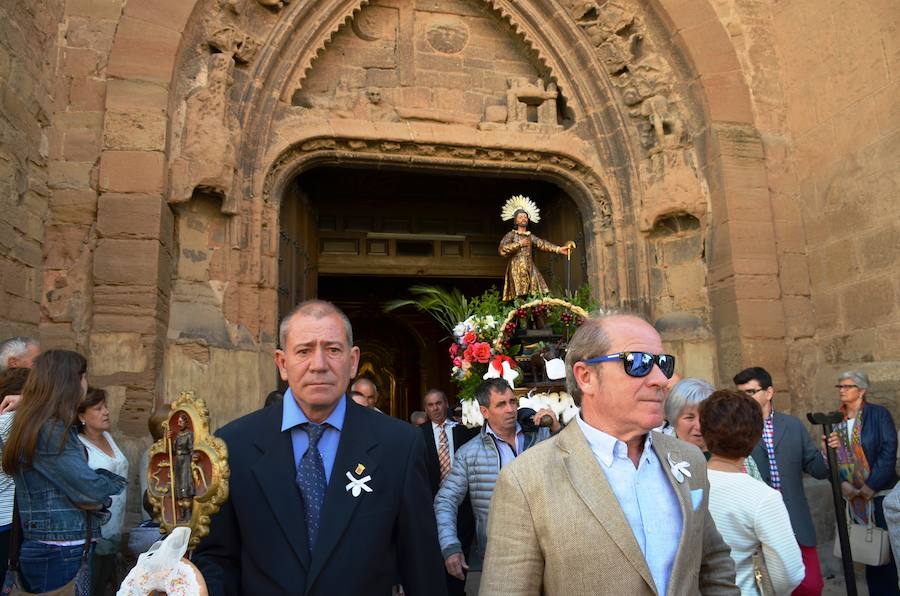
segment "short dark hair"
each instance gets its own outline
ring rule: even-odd
[[[503,394],[511,388],[507,381],[500,377],[495,377],[483,381],[475,390],[475,397],[480,405],[486,407],[490,407],[490,401],[491,393],[495,392],[499,394]]]
[[[96,405],[107,401],[107,392],[102,389],[94,387],[88,387],[85,397],[79,404],[77,408],[77,414],[80,415],[86,412],[87,409],[96,406]]]
[[[743,370],[734,376],[733,381],[735,385],[742,385],[756,379],[762,389],[766,389],[772,386],[772,379],[770,374],[763,367],[751,367]]]
[[[422,398],[422,402],[423,406],[427,398],[431,395],[437,395],[441,397],[443,401],[444,401],[449,405],[449,401],[447,396],[445,392],[437,388],[433,388],[426,391]]]
[[[699,416],[702,435],[710,453],[732,459],[748,457],[761,438],[763,429],[762,409],[754,399],[740,392],[732,390],[717,390],[699,405]]]
[[[0,373],[0,398],[10,395],[20,395],[30,372],[29,368],[9,368]]]

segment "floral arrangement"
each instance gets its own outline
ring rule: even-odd
[[[471,427],[484,422],[474,396],[475,389],[485,378],[502,377],[515,387],[522,377],[515,358],[521,348],[510,340],[518,328],[532,326],[549,326],[555,334],[568,338],[588,317],[588,311],[597,308],[587,285],[563,299],[542,295],[524,297],[512,302],[503,302],[497,289],[493,287],[480,296],[468,299],[457,290],[448,291],[435,286],[419,285],[409,289],[419,297],[413,300],[398,300],[388,304],[386,310],[411,305],[434,316],[450,333],[453,342],[449,349],[451,364],[451,378],[459,388],[458,398],[462,401],[464,422]],[[549,407],[560,416],[576,407],[567,393],[539,394],[520,399],[520,407],[532,407],[547,402],[535,410]]]

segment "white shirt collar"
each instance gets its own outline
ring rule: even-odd
[[[597,457],[607,468],[612,466],[614,460],[616,455],[620,457],[627,458],[627,445],[622,441],[590,425],[583,420],[580,413],[576,417],[577,423],[585,437],[591,449]],[[642,458],[648,455],[652,445],[652,433],[648,432],[645,439],[644,448]]]
[[[452,428],[457,424],[448,417],[445,420],[443,424],[445,430]],[[432,421],[431,424],[434,431],[438,431],[442,426],[437,424]]]

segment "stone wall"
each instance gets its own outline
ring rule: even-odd
[[[45,229],[52,188],[57,187],[64,173],[51,162],[50,125],[56,105],[69,103],[68,93],[56,85],[55,75],[60,57],[57,34],[64,17],[64,0],[37,3],[23,2],[0,2],[0,137],[0,339],[15,335],[38,336],[45,251],[54,252],[47,244],[56,244],[53,234]],[[77,215],[83,220],[93,220],[90,208]],[[79,251],[77,241],[71,248],[76,255]]]
[[[773,15],[774,38],[781,62],[787,125],[793,147],[788,159],[794,185],[792,191],[803,220],[809,279],[783,271],[783,283],[793,283],[795,294],[810,293],[813,309],[811,342],[800,342],[792,359],[806,380],[798,387],[813,405],[837,404],[833,385],[839,372],[849,369],[867,370],[874,384],[869,393],[872,400],[889,406],[896,415],[900,378],[900,143],[900,14],[894,2],[883,0],[861,3],[839,2],[823,13],[819,4],[811,0],[779,5]],[[813,343],[815,360],[808,354]]]
[[[833,387],[838,373],[852,368],[868,371],[874,383],[869,397],[897,411],[896,396],[900,386],[900,351],[896,348],[900,334],[900,245],[898,179],[900,80],[900,45],[897,40],[900,15],[891,1],[858,3],[840,2],[823,12],[819,3],[803,0],[771,5],[743,0],[718,0],[712,4],[730,36],[748,82],[756,121],[765,151],[772,233],[755,226],[759,243],[772,247],[778,257],[777,281],[760,275],[744,289],[764,301],[780,302],[785,336],[784,345],[772,341],[771,349],[784,351],[785,369],[775,371],[783,405],[790,402],[795,413],[834,407],[837,401]]]

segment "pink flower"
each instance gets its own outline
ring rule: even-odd
[[[490,345],[486,342],[475,343],[474,347],[473,354],[476,360],[480,363],[489,363],[491,356],[491,352]]]
[[[462,363],[462,360],[459,358],[454,358],[453,361],[453,366],[458,367],[460,367]]]
[[[451,356],[455,358],[457,355],[459,347],[458,345],[454,343],[450,347],[449,352]]]

